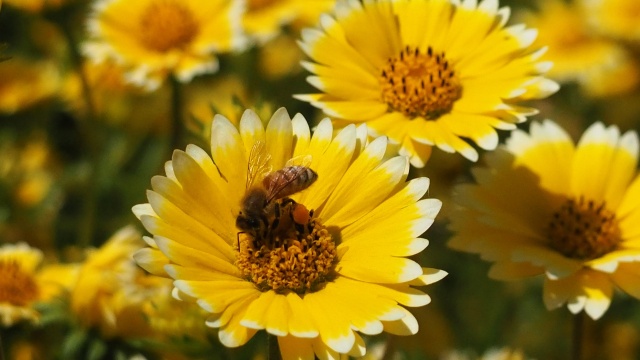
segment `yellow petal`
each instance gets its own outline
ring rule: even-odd
[[[217,257],[208,252],[206,252],[189,247],[180,242],[161,236],[156,236],[156,242],[159,248],[164,254],[168,258],[175,264],[190,266],[196,266],[216,272],[221,272],[239,277],[241,276],[239,271],[232,261]]]
[[[306,120],[302,115],[297,113],[292,120],[292,127],[294,139],[294,149],[293,156],[294,158],[300,156],[308,154],[308,149],[311,136],[310,131],[308,124]]]
[[[312,345],[312,340],[305,338],[301,338],[294,336],[288,335],[290,336],[278,336],[278,342],[283,360],[284,359],[291,359],[310,360],[314,360],[315,357]]]
[[[398,183],[404,179],[408,164],[406,158],[398,157],[391,159],[380,165],[381,160],[386,148],[386,139],[378,138],[370,143],[365,150],[351,165],[327,201],[321,215],[325,223],[342,227],[346,226],[361,217],[384,200]],[[343,202],[346,197],[352,199],[347,203]],[[359,189],[354,193],[352,189]]]
[[[258,142],[265,142],[265,130],[261,120],[253,110],[247,109],[243,114],[240,120],[239,126],[239,130],[244,146],[247,159],[248,158],[254,145]]]
[[[396,335],[400,335],[404,336],[413,335],[417,333],[419,329],[419,325],[417,321],[413,315],[408,311],[406,309],[402,309],[405,316],[400,319],[392,321],[387,321],[383,322],[384,327],[384,331]]]
[[[271,157],[271,164],[274,170],[283,168],[288,160],[292,158],[293,135],[293,131],[290,117],[285,108],[279,108],[273,115],[268,124],[266,130],[267,150]]]
[[[316,209],[320,207],[332,193],[345,172],[348,168],[353,155],[356,144],[355,129],[355,125],[350,125],[340,131],[322,153],[316,152],[309,153],[312,157],[312,161],[310,168],[317,172],[318,176],[318,180],[306,190],[294,196],[295,200],[303,204],[310,209]],[[310,150],[318,146],[310,146]]]
[[[145,270],[152,274],[160,276],[165,276],[167,275],[164,269],[165,265],[169,264],[169,260],[162,252],[157,249],[149,248],[140,249],[133,254],[133,257],[137,264]]]
[[[352,349],[355,339],[355,337],[348,321],[348,314],[336,313],[331,305],[334,303],[333,299],[340,297],[340,293],[334,290],[330,282],[323,290],[314,293],[306,294],[303,300],[313,319],[318,328],[322,341],[335,351],[341,353],[345,353]],[[336,316],[327,317],[328,312]]]
[[[242,139],[238,131],[232,123],[224,117],[220,115],[215,115],[212,125],[211,132],[211,151],[212,157],[220,172],[223,178],[228,179],[228,194],[229,199],[241,199],[245,190],[245,181],[237,181],[246,179],[246,166],[238,166],[238,164],[247,164],[247,159]],[[229,179],[235,179],[231,182]]]
[[[265,328],[267,324],[266,320],[269,308],[274,300],[274,298],[278,296],[274,291],[265,291],[267,292],[262,292],[258,298],[250,304],[245,313],[243,318],[240,323],[242,325],[253,329],[260,330]]]
[[[409,281],[414,279],[422,274],[422,269],[419,264],[411,260],[401,257],[379,256],[373,256],[348,249],[340,260],[339,271],[341,275],[362,281],[378,283],[387,283],[391,284]]]

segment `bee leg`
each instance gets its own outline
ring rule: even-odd
[[[307,225],[308,232],[311,233],[314,227],[314,223],[315,221],[313,219],[314,211],[313,209],[309,211],[309,218],[310,220]]]
[[[274,230],[278,227],[280,219],[281,211],[280,206],[281,205],[277,202],[274,203],[275,213],[274,211],[275,215],[273,222],[271,224],[270,230]]]

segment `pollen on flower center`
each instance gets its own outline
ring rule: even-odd
[[[301,205],[294,202],[283,206],[281,210],[277,226],[264,237],[258,234],[240,233],[239,254],[236,264],[243,273],[243,277],[252,282],[262,291],[273,290],[278,293],[285,293],[292,291],[301,294],[313,292],[321,288],[324,283],[330,280],[335,276],[334,267],[337,254],[335,243],[326,227],[322,225],[319,219],[312,217],[312,211],[306,223],[301,224],[294,221],[296,207]]]
[[[157,0],[149,5],[145,10],[141,18],[139,38],[144,46],[152,50],[163,52],[173,49],[177,49],[185,47],[196,35],[198,31],[198,26],[192,12],[178,1],[170,0]]]
[[[407,117],[421,116],[427,119],[435,119],[451,110],[454,103],[462,96],[462,87],[460,81],[450,63],[446,59],[444,53],[436,54],[430,46],[425,53],[421,53],[419,49],[407,46],[397,57],[390,58],[381,71],[379,81],[382,91],[382,101],[389,105],[390,109],[403,113]]]
[[[0,303],[8,303],[17,306],[24,306],[29,304],[37,298],[38,294],[38,287],[33,277],[24,271],[16,261],[0,261]]]
[[[617,220],[614,213],[606,208],[604,202],[599,204],[591,200],[586,200],[581,196],[578,200],[568,199],[553,215],[548,227],[548,234],[552,247],[566,256],[575,259],[588,260],[600,257],[614,250],[617,246],[621,239],[621,235]]]

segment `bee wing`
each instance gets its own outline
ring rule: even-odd
[[[290,159],[286,162],[285,167],[294,166],[298,166],[309,167],[312,161],[312,156],[307,154],[308,155],[300,155]]]
[[[266,149],[266,145],[264,141],[258,141],[254,143],[249,156],[247,172],[246,187],[247,189],[253,185],[257,178],[261,178],[267,173],[271,171],[270,159],[270,155]]]
[[[295,167],[295,171],[290,172],[284,171],[277,171],[269,174],[269,184],[270,185],[266,186],[267,192],[267,203],[288,195],[283,193],[283,189],[284,191],[289,185],[298,180],[298,178],[306,172],[307,168],[303,166],[297,166],[293,165],[290,167]],[[288,168],[285,167],[283,170]]]

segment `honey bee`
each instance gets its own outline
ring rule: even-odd
[[[309,221],[310,212],[302,205],[287,197],[307,188],[317,180],[318,174],[308,167],[310,160],[310,156],[299,158],[295,158],[287,162],[284,168],[271,172],[270,159],[264,143],[260,141],[255,143],[250,152],[247,173],[246,192],[241,201],[241,210],[236,219],[236,227],[243,232],[251,234],[255,238],[268,239],[270,233],[277,228],[280,222],[281,206],[290,205],[292,209],[291,213],[293,222],[297,224],[303,224]],[[260,177],[262,181],[255,181]],[[301,164],[294,165],[295,161]]]

